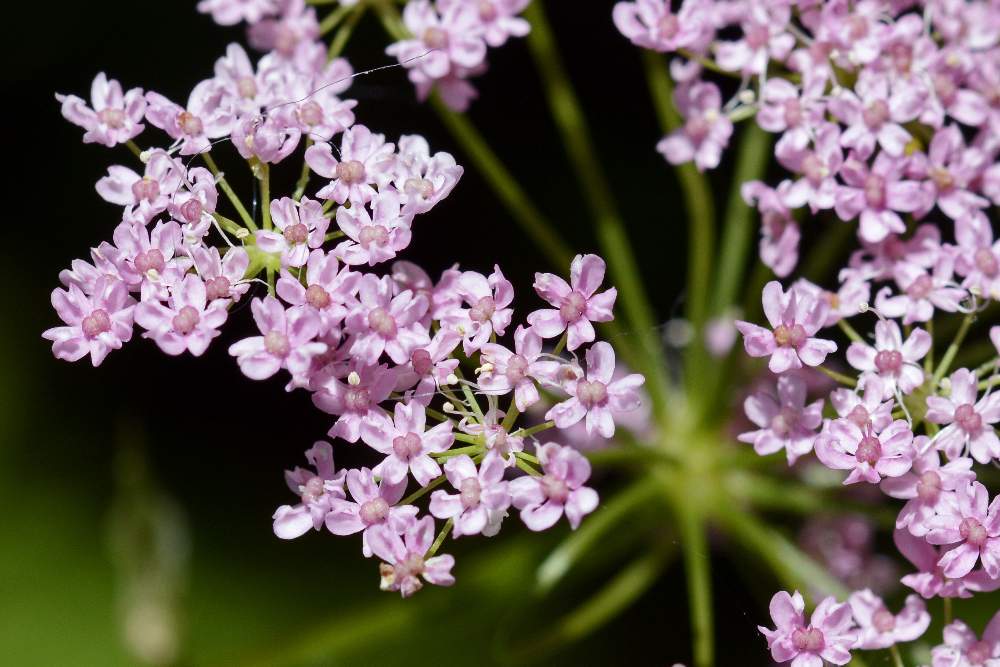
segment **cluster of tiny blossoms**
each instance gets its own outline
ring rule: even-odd
[[[385,51],[405,67],[421,102],[435,91],[452,110],[465,111],[478,93],[469,80],[487,71],[487,49],[501,46],[511,37],[522,37],[530,31],[530,24],[519,16],[531,0],[407,0],[402,13],[402,24],[411,37],[390,45]],[[264,49],[293,49],[298,42],[318,37],[321,27],[314,10],[302,0],[200,0],[198,10],[212,15],[219,24],[230,25],[245,21],[249,26],[250,43]],[[340,0],[340,6],[354,8],[359,0]]]
[[[1000,422],[1000,358],[949,373],[977,316],[1000,300],[1000,240],[995,240],[988,209],[1000,201],[1000,14],[996,3],[953,1],[685,0],[677,9],[663,0],[618,2],[612,15],[618,29],[637,46],[680,56],[670,63],[682,124],[656,147],[673,164],[693,161],[699,170],[716,168],[738,121],[752,117],[763,130],[779,135],[773,156],[790,174],[773,187],[759,181],[742,184],[743,197],[762,218],[761,260],[780,278],[793,273],[805,212],[844,224],[856,220],[859,246],[839,272],[839,286],[830,292],[801,278],[785,290],[777,280],[764,286],[763,309],[769,326],[737,321],[748,355],[766,358],[775,382],[745,400],[746,416],[759,428],[739,436],[763,456],[784,450],[790,464],[812,452],[826,467],[845,473],[844,484],[874,484],[887,496],[905,501],[896,520],[895,544],[919,571],[901,579],[916,592],[896,615],[870,590],[855,592],[846,603],[823,599],[807,622],[801,595],[781,592],[770,603],[776,630],[762,628],[775,660],[798,666],[847,663],[852,649],[878,649],[917,639],[930,623],[923,598],[963,597],[1000,588],[1000,503],[978,479],[977,467],[1000,463],[1000,445],[994,425]],[[1000,665],[1000,614],[979,640],[960,620],[947,627],[944,644],[934,650],[934,665]],[[818,368],[845,385],[823,398],[809,402],[805,370]],[[823,366],[839,346],[821,331],[838,325],[850,341],[846,354],[850,375]],[[937,364],[933,357],[933,333],[957,324],[957,336]],[[734,79],[731,99],[706,74]],[[857,333],[857,321],[873,325],[872,336]],[[1000,326],[989,332],[1000,355]]]
[[[331,443],[318,441],[305,453],[310,466],[286,472],[286,481],[300,502],[280,507],[274,515],[274,534],[287,540],[323,528],[336,535],[360,534],[364,556],[378,556],[383,588],[411,595],[425,582],[451,585],[453,558],[436,553],[450,531],[453,537],[495,534],[512,506],[531,530],[547,530],[564,515],[573,528],[598,505],[597,492],[586,486],[591,466],[575,448],[534,439],[547,429],[583,428],[594,437],[611,438],[616,416],[639,407],[642,376],[615,374],[615,354],[609,343],[596,341],[594,323],[612,321],[616,289],[603,289],[605,262],[593,254],[574,258],[568,282],[555,274],[536,273],[534,289],[547,305],[528,314],[523,325],[514,323],[514,288],[497,266],[487,275],[453,266],[435,281],[419,266],[396,258],[410,243],[414,220],[448,196],[464,171],[447,152],[432,153],[422,136],[404,136],[395,144],[355,122],[353,101],[338,97],[347,87],[352,68],[342,58],[331,61],[304,19],[296,31],[293,13],[266,20],[268,2],[204,3],[223,21],[257,18],[251,42],[272,49],[254,65],[240,46],[233,43],[215,65],[214,76],[196,85],[184,107],[153,91],[129,90],[100,73],[93,82],[90,104],[75,96],[58,96],[65,118],[85,129],[84,142],[128,146],[138,158],[132,167],[115,164],[97,184],[97,193],[123,211],[112,236],[62,272],[51,302],[64,325],[44,331],[56,357],[73,362],[88,356],[95,367],[132,338],[135,324],[168,355],[203,354],[240,301],[247,300],[259,333],[229,347],[244,375],[258,381],[284,372],[288,391],[306,389],[317,408],[335,417],[328,436],[371,447],[371,467],[335,470]],[[265,203],[259,219],[248,211],[212,158],[213,147],[232,145],[247,163]],[[288,157],[305,143],[303,174],[291,196],[270,197],[270,168]],[[142,151],[133,141],[149,124],[163,131],[169,139]],[[542,423],[519,424],[521,412],[542,407],[542,391],[549,402]],[[238,213],[229,219],[218,210],[220,189]],[[305,196],[311,175],[322,181],[313,198]],[[415,502],[431,492],[425,515]]]

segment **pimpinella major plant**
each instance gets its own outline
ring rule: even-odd
[[[642,0],[616,3],[606,25],[634,43],[664,135],[654,148],[665,157],[663,179],[678,179],[687,220],[688,268],[683,317],[670,322],[664,344],[628,235],[541,2],[495,0],[326,1],[202,0],[197,7],[223,25],[247,24],[247,40],[259,59],[232,43],[183,103],[97,75],[88,101],[59,94],[64,117],[85,130],[84,142],[131,149],[131,161],[110,166],[96,191],[123,212],[110,237],[62,272],[51,301],[63,324],[44,333],[58,359],[99,363],[139,333],[169,355],[203,355],[228,321],[249,313],[259,331],[228,349],[249,380],[284,377],[287,391],[307,392],[332,425],[284,478],[296,500],[274,512],[273,533],[286,541],[316,531],[359,539],[381,588],[409,598],[426,585],[461,585],[461,564],[443,550],[450,540],[492,537],[511,519],[540,532],[566,522],[573,531],[537,569],[538,588],[549,591],[599,541],[632,525],[645,536],[652,520],[676,540],[645,543],[609,582],[531,647],[538,651],[597,629],[651,588],[675,554],[684,562],[692,644],[674,652],[698,667],[716,664],[710,535],[719,535],[773,573],[776,592],[759,630],[773,660],[801,667],[880,660],[917,665],[912,648],[939,612],[944,634],[929,656],[935,667],[1000,664],[1000,613],[979,629],[952,615],[951,599],[995,595],[1000,585],[1000,500],[995,491],[1000,413],[1000,327],[988,327],[1000,295],[1000,241],[994,241],[995,206],[1000,204],[1000,13],[991,2],[776,2],[772,0]],[[592,218],[599,249],[575,253],[466,115],[491,49],[523,38],[534,58],[549,108]],[[499,264],[483,272],[454,267],[436,278],[404,257],[414,233],[460,182],[466,167],[478,170],[521,231],[552,261],[551,272],[538,272],[525,311]],[[355,72],[343,53],[362,20],[380,22],[390,42],[386,49],[450,132],[462,154],[436,153],[419,133],[388,140],[362,123],[364,109],[347,97]],[[891,534],[904,574],[878,577],[869,539],[849,538],[848,523]],[[222,151],[235,152],[254,176],[256,193],[236,192],[213,158]],[[591,467],[619,467],[629,484],[600,499]],[[367,447],[370,465],[343,470],[334,464],[334,447]],[[271,170],[298,161],[300,177],[289,192],[272,192]],[[705,175],[731,158],[732,192],[719,199]],[[764,517],[795,516],[805,525],[798,543]],[[829,521],[822,509],[855,513]]]

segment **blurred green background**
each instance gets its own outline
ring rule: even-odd
[[[286,395],[279,380],[256,384],[245,379],[224,350],[249,331],[249,314],[240,310],[204,359],[169,358],[138,338],[99,368],[55,361],[39,333],[58,322],[47,301],[60,269],[111,234],[119,211],[99,199],[92,187],[110,163],[133,164],[130,153],[80,143],[81,130],[61,120],[54,91],[88,96],[92,76],[101,69],[128,87],[154,88],[181,103],[241,29],[220,29],[186,2],[110,2],[19,5],[7,44],[5,135],[9,169],[6,200],[15,204],[1,252],[6,270],[0,289],[0,506],[7,510],[0,533],[0,665],[319,665],[612,664],[667,665],[691,658],[683,570],[670,556],[677,542],[656,523],[657,505],[614,532],[551,592],[537,591],[538,564],[570,533],[566,526],[533,536],[512,519],[497,539],[465,539],[447,549],[458,557],[454,589],[426,588],[410,601],[379,592],[376,564],[361,557],[359,541],[314,532],[288,543],[272,536],[270,516],[276,506],[295,500],[284,486],[282,470],[302,463],[302,452],[331,425],[302,392]],[[684,228],[673,179],[653,147],[660,134],[645,90],[637,52],[613,29],[609,2],[547,4],[573,80],[578,85],[660,316],[669,319],[683,298]],[[595,250],[585,209],[544,105],[525,45],[516,40],[492,53],[471,116],[576,250]],[[469,169],[452,197],[421,222],[407,255],[435,275],[453,263],[485,271],[498,261],[521,295],[528,296],[534,270],[552,270],[513,225],[483,182]],[[776,584],[740,554],[715,541],[712,553],[719,665],[768,665],[766,646],[756,631]],[[385,134],[424,133],[435,148],[459,153],[434,116],[417,103],[402,71],[392,70],[358,80],[347,96],[359,99],[358,120]],[[662,577],[628,611],[587,637],[575,637],[593,619],[564,616],[615,576],[628,586],[662,562]],[[385,37],[369,19],[345,51],[357,70],[385,64]],[[652,543],[657,551],[648,571],[620,571],[621,555],[642,553]],[[235,160],[219,159],[237,188],[248,197],[251,179]],[[340,465],[361,463],[358,450],[339,442],[334,453]],[[598,472],[595,485],[608,497],[626,480]],[[298,165],[276,177],[291,185]]]

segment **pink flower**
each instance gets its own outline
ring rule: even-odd
[[[904,343],[898,324],[890,320],[881,320],[875,324],[875,346],[860,341],[852,342],[847,351],[847,361],[855,368],[863,372],[876,374],[882,379],[885,393],[884,399],[892,397],[898,388],[903,394],[909,394],[922,385],[924,380],[923,370],[917,362],[926,355],[932,344],[930,335],[922,329],[915,329]]]
[[[805,86],[801,90],[786,79],[776,77],[768,79],[762,90],[760,108],[755,118],[758,125],[766,131],[783,133],[779,141],[783,151],[801,151],[806,149],[816,128],[823,122],[826,103],[823,95],[826,81],[823,77],[807,77]]]
[[[923,601],[916,595],[908,595],[903,610],[897,615],[889,611],[884,602],[869,589],[851,593],[848,601],[855,620],[860,628],[861,633],[856,648],[867,650],[887,648],[895,644],[913,641],[923,635],[930,623],[930,616]]]
[[[793,288],[809,294],[816,300],[825,300],[829,306],[826,317],[823,321],[823,327],[831,327],[841,320],[857,316],[870,299],[870,284],[855,273],[849,271],[845,271],[840,274],[841,286],[836,292],[826,290],[804,278],[800,278],[793,284]]]
[[[585,418],[588,433],[597,432],[606,439],[614,436],[615,426],[612,411],[626,411],[638,408],[641,402],[637,389],[645,382],[641,374],[631,374],[619,380],[613,380],[615,365],[615,352],[609,343],[601,341],[592,345],[586,352],[587,371],[586,377],[569,381],[565,387],[570,394],[570,398],[552,407],[545,415],[546,420],[552,419],[558,428],[565,429]]]
[[[311,77],[296,77],[287,82],[285,98],[277,101],[281,106],[271,106],[268,110],[279,115],[285,125],[294,127],[308,137],[318,142],[330,142],[334,136],[351,127],[355,121],[354,107],[358,104],[355,100],[342,100],[338,95],[349,88],[353,79],[353,70],[345,58],[336,58],[321,73]],[[300,100],[293,104],[287,104],[287,100]]]
[[[997,612],[987,625],[980,641],[972,630],[963,621],[958,620],[945,627],[943,633],[944,644],[932,648],[932,667],[995,667],[1000,664],[1000,612]]]
[[[287,197],[278,200],[273,200],[270,204],[271,218],[278,231],[258,230],[256,234],[257,246],[262,251],[281,255],[282,266],[296,268],[305,265],[309,256],[310,249],[316,249],[323,245],[326,232],[329,225],[329,219],[323,214],[322,205],[318,202],[305,198],[298,202],[291,198]]]
[[[784,193],[783,204],[792,209],[796,209],[808,204],[813,212],[834,207],[839,186],[836,179],[843,163],[843,153],[839,144],[840,134],[838,126],[832,123],[825,123],[816,130],[813,150],[798,149],[790,145],[779,145],[776,155],[782,165],[802,176]]]
[[[770,60],[782,61],[788,56],[795,44],[795,38],[787,29],[791,14],[790,6],[782,3],[754,2],[746,5],[740,22],[744,37],[734,41],[718,41],[713,44],[716,51],[716,60],[721,68],[728,71],[740,71],[744,76],[765,74]]]
[[[902,179],[906,165],[905,158],[894,158],[885,153],[880,153],[870,167],[853,153],[840,169],[840,175],[845,184],[836,191],[835,208],[838,217],[846,221],[859,216],[859,235],[865,242],[876,243],[882,241],[891,233],[904,233],[907,227],[897,212],[912,212],[927,209],[926,198],[918,181]]]
[[[967,293],[953,282],[954,260],[947,254],[942,252],[931,273],[913,264],[902,262],[897,263],[894,272],[895,281],[903,292],[895,296],[890,296],[892,290],[888,287],[882,288],[876,296],[875,303],[878,310],[885,317],[896,318],[903,317],[903,325],[929,321],[933,316],[935,308],[947,312],[957,312]]]
[[[752,181],[742,184],[741,195],[746,203],[757,208],[761,218],[761,238],[759,248],[760,260],[779,277],[785,277],[793,270],[798,260],[798,251],[801,235],[799,227],[788,208],[782,202],[782,192],[792,185],[790,181],[783,181],[775,191],[759,181]]]
[[[165,354],[177,356],[188,350],[194,357],[203,354],[212,340],[220,334],[219,328],[226,321],[228,300],[214,300],[207,306],[206,285],[197,275],[189,274],[171,289],[168,305],[149,300],[138,303],[134,314],[135,322],[147,330],[142,337],[153,339]]]
[[[302,132],[296,127],[288,124],[281,118],[274,116],[246,115],[232,125],[231,142],[241,156],[248,160],[254,159],[264,163],[278,163],[292,153],[298,145]]]
[[[555,308],[538,310],[528,315],[527,321],[542,338],[553,338],[567,330],[567,348],[572,351],[596,338],[592,322],[607,322],[613,319],[613,309],[617,294],[617,289],[613,287],[596,294],[604,279],[606,267],[604,260],[594,254],[574,256],[570,269],[570,285],[554,274],[535,273],[534,291]]]
[[[211,147],[211,140],[228,135],[233,127],[234,119],[229,108],[222,103],[222,88],[212,79],[200,82],[192,91],[186,109],[172,102],[158,93],[150,91],[146,93],[147,107],[145,117],[152,125],[163,130],[180,145],[180,155],[192,155],[208,151]]]
[[[326,516],[332,510],[333,499],[342,499],[346,497],[343,488],[345,471],[335,472],[332,447],[328,442],[318,441],[305,454],[314,471],[298,467],[285,472],[285,479],[289,489],[300,497],[301,502],[295,506],[283,505],[278,508],[274,515],[273,529],[276,536],[282,539],[294,539],[306,533],[310,529],[319,530],[324,524]]]
[[[847,664],[851,660],[850,651],[858,641],[859,633],[854,627],[850,606],[846,603],[838,603],[830,596],[821,601],[814,611],[808,624],[805,619],[803,598],[797,591],[791,595],[781,590],[773,596],[770,603],[770,615],[777,628],[773,630],[758,625],[758,630],[765,636],[773,659],[777,662],[792,661],[792,667],[821,667],[824,660],[837,665]]]
[[[434,539],[434,523],[432,517],[425,517],[420,520],[411,520],[406,527],[402,538],[393,530],[386,528],[371,531],[370,541],[372,550],[384,563],[380,565],[381,590],[399,591],[403,597],[409,597],[422,588],[421,579],[435,585],[450,586],[456,581],[450,571],[454,566],[454,558],[447,554],[426,558]]]
[[[449,380],[458,366],[459,360],[450,356],[460,340],[458,336],[445,330],[439,330],[428,345],[411,350],[409,365],[398,370],[396,391],[412,390],[410,394],[411,399],[428,406],[441,384],[449,384]]]
[[[392,171],[395,165],[394,144],[385,142],[382,134],[373,134],[365,125],[356,125],[343,132],[340,149],[338,153],[339,159],[333,157],[331,145],[327,143],[317,143],[306,150],[305,158],[311,169],[319,175],[333,180],[317,193],[317,198],[331,200],[341,204],[349,200],[353,203],[364,204],[372,200],[392,178]]]
[[[337,209],[336,219],[338,225],[350,239],[339,244],[333,252],[347,264],[354,266],[366,263],[370,266],[392,259],[410,244],[411,238],[410,224],[412,219],[407,215],[401,214],[398,194],[393,190],[389,189],[379,193],[373,207],[373,216],[361,205],[353,206],[349,209],[342,207]]]
[[[698,0],[685,0],[676,14],[671,12],[671,3],[664,0],[638,0],[634,2],[617,2],[611,15],[617,29],[635,45],[663,52],[675,51],[681,48],[700,50],[714,35],[710,12],[706,10],[706,5]]]
[[[591,468],[586,458],[574,449],[549,442],[536,450],[544,472],[541,477],[525,476],[514,479],[508,485],[514,507],[521,510],[520,517],[527,527],[534,531],[542,531],[554,525],[564,513],[573,529],[578,527],[583,517],[595,510],[599,501],[596,491],[583,485],[590,476]]]
[[[212,247],[196,246],[190,251],[198,274],[205,282],[207,298],[211,301],[219,299],[230,299],[235,303],[249,290],[250,284],[245,278],[249,263],[249,254],[242,248],[231,248],[227,250],[224,257],[220,257],[218,248]]]
[[[461,455],[450,458],[443,466],[449,483],[459,492],[453,495],[441,490],[432,492],[429,510],[438,519],[454,519],[453,537],[484,533],[495,519],[503,515],[511,501],[508,484],[503,478],[506,467],[501,455],[489,452],[478,469],[470,457]]]
[[[270,15],[279,11],[277,0],[200,0],[197,6],[198,12],[211,14],[214,21],[223,26],[234,25],[243,21],[252,24],[258,22],[265,16]]]
[[[56,98],[62,105],[61,111],[64,118],[86,130],[83,139],[84,143],[98,143],[111,147],[127,142],[142,132],[144,128],[142,122],[146,108],[146,102],[141,88],[134,88],[123,94],[122,87],[117,80],[108,80],[104,72],[100,72],[94,79],[91,89],[91,107],[87,106],[86,102],[77,96],[56,94]]]
[[[785,449],[789,465],[794,464],[799,457],[811,451],[823,420],[822,411],[824,401],[820,399],[806,406],[807,387],[803,379],[790,375],[781,375],[777,381],[777,397],[771,392],[760,391],[748,397],[743,404],[747,416],[760,430],[742,433],[737,437],[740,441],[752,444],[756,453],[763,456]]]
[[[181,245],[181,234],[179,225],[173,221],[165,222],[159,221],[150,233],[146,227],[122,223],[115,229],[113,236],[118,252],[115,259],[119,272],[132,291],[140,291],[143,300],[167,300],[169,290],[181,280],[192,263],[189,258],[175,256]]]
[[[945,504],[936,516],[929,518],[926,523],[930,528],[925,539],[931,544],[944,545],[959,544],[955,548],[943,554],[939,562],[945,577],[960,578],[970,573],[981,558],[987,574],[994,579],[1000,578],[1000,496],[989,505],[989,495],[987,489],[980,482],[972,482],[957,489],[955,493],[945,496]]]
[[[958,244],[956,262],[956,269],[959,274],[965,276],[962,286],[969,290],[976,289],[979,295],[989,299],[1000,300],[1000,239],[995,241],[990,221],[984,214],[962,217],[955,224],[955,233]]]
[[[966,147],[961,133],[957,126],[951,125],[936,131],[928,150],[925,169],[927,180],[924,185],[940,210],[953,220],[957,220],[962,217],[986,206],[989,201],[971,192],[971,183],[979,174],[986,160],[986,156],[978,149]]]
[[[917,436],[914,441],[918,455],[914,460],[912,470],[900,477],[883,479],[881,483],[882,491],[892,497],[907,500],[896,520],[896,528],[907,528],[914,536],[923,537],[930,530],[927,521],[942,509],[946,498],[949,494],[975,480],[975,474],[972,470],[972,460],[967,458],[954,459],[942,467],[939,452],[929,446],[928,436]]]
[[[513,300],[514,292],[512,284],[505,278],[498,265],[494,265],[494,271],[487,277],[475,271],[462,272],[455,290],[469,308],[454,307],[441,318],[442,326],[462,337],[464,353],[469,356],[488,342],[492,334],[503,335],[512,318],[513,309],[508,307]]]
[[[214,176],[207,169],[196,167],[187,171],[185,182],[171,195],[167,208],[170,216],[183,223],[183,236],[186,244],[194,246],[199,244],[216,220],[213,216],[217,206],[218,194]]]
[[[524,437],[510,434],[502,425],[505,413],[496,408],[491,408],[485,412],[483,423],[463,417],[459,425],[459,430],[472,435],[482,435],[489,451],[494,452],[502,458],[508,467],[513,467],[516,462],[516,453],[524,451]]]
[[[893,534],[894,542],[901,554],[917,567],[919,571],[902,577],[901,582],[914,590],[926,599],[936,597],[969,598],[976,592],[991,592],[1000,588],[1000,578],[991,579],[984,570],[978,570],[960,578],[947,578],[938,564],[941,559],[941,555],[938,549],[904,529],[898,529]]]
[[[338,327],[347,315],[350,308],[356,305],[354,297],[358,290],[362,275],[351,271],[345,265],[341,271],[336,257],[332,254],[327,254],[321,249],[316,249],[310,253],[306,267],[305,284],[286,270],[282,270],[282,277],[277,281],[276,288],[277,294],[286,302],[294,306],[303,306],[313,309],[321,319],[321,331],[326,334]]]
[[[92,294],[86,294],[76,284],[70,284],[66,290],[56,288],[51,295],[51,304],[66,326],[53,327],[43,332],[42,337],[53,342],[53,353],[56,358],[68,361],[76,361],[89,354],[93,365],[98,367],[110,351],[121,348],[123,343],[128,342],[132,335],[135,300],[129,296],[126,284],[112,277],[101,277],[95,282]]]
[[[870,374],[861,376],[856,392],[846,388],[838,388],[831,392],[830,399],[839,417],[850,421],[860,428],[870,427],[879,432],[887,428],[892,421],[893,400],[883,401],[884,393],[884,382],[876,375]],[[863,395],[859,395],[859,391],[863,391]]]
[[[865,159],[874,152],[877,143],[885,152],[886,156],[901,157],[912,136],[902,126],[918,116],[920,98],[905,91],[904,87],[890,88],[891,78],[868,69],[862,71],[852,90],[841,89],[840,94],[834,96],[829,105],[833,115],[848,127],[841,137],[841,144],[855,151]]]
[[[329,432],[330,437],[340,437],[349,442],[356,442],[360,436],[362,425],[380,416],[378,404],[387,399],[391,393],[396,381],[396,376],[386,365],[365,365],[354,361],[349,372],[345,372],[346,383],[335,376],[330,376],[317,383],[313,401],[316,407],[328,413],[340,416]]]
[[[977,376],[967,369],[960,369],[951,374],[949,381],[951,389],[949,397],[933,395],[927,397],[927,421],[947,426],[934,437],[935,445],[951,459],[957,458],[967,451],[979,462],[985,464],[996,458],[1000,458],[1000,441],[991,425],[1000,422],[1000,392],[989,393],[977,402]]]
[[[541,359],[542,347],[542,339],[533,328],[526,329],[519,325],[514,335],[515,347],[514,353],[502,345],[488,343],[482,346],[480,360],[483,370],[479,377],[479,386],[484,393],[502,395],[514,390],[516,407],[523,413],[540,399],[535,380],[551,375],[557,362]]]
[[[393,484],[403,481],[409,472],[422,487],[441,474],[441,469],[431,454],[446,451],[453,443],[452,422],[446,421],[426,430],[425,406],[416,402],[395,404],[393,421],[381,415],[362,424],[361,435],[364,442],[387,457],[373,469],[373,473]]]
[[[359,303],[347,317],[346,326],[352,337],[351,354],[365,363],[374,364],[384,352],[397,364],[406,364],[413,350],[430,342],[427,332],[420,322],[427,310],[428,304],[425,296],[415,296],[407,290],[393,297],[393,284],[390,277],[384,276],[381,280],[372,274],[364,274],[360,280],[358,293]]]
[[[314,340],[319,334],[320,320],[315,313],[303,307],[294,307],[286,310],[276,298],[267,295],[263,300],[256,298],[250,303],[253,317],[262,335],[243,339],[230,346],[229,353],[237,358],[241,371],[248,377],[255,380],[261,380],[271,377],[282,368],[287,369],[295,379],[301,380],[310,369],[312,357],[326,351],[326,344]]]
[[[405,481],[394,485],[383,479],[376,484],[373,473],[369,468],[349,469],[346,474],[346,485],[353,501],[341,500],[333,500],[332,509],[325,519],[326,528],[333,534],[344,536],[362,532],[363,552],[366,557],[371,557],[373,550],[370,541],[376,528],[384,526],[396,533],[403,532],[407,526],[416,516],[418,509],[414,505],[393,506],[401,500],[406,487]]]
[[[479,13],[476,5],[460,2],[448,4],[440,16],[432,4],[426,0],[411,0],[403,10],[403,21],[409,33],[417,38],[395,42],[386,49],[386,53],[396,57],[404,67],[416,69],[431,79],[442,79],[457,70],[475,68],[483,64],[487,48],[481,33]]]
[[[905,420],[897,420],[883,430],[878,430],[870,424],[861,427],[849,418],[840,418],[830,422],[816,441],[815,447],[817,456],[824,465],[831,468],[852,471],[843,483],[850,484],[860,481],[876,484],[884,477],[898,477],[906,473],[911,467],[915,452],[913,445],[913,433]]]
[[[507,41],[508,37],[522,37],[530,33],[530,24],[524,19],[517,16],[529,4],[530,0],[481,0],[477,6],[479,25],[483,38],[490,47],[500,47]],[[437,4],[442,13],[447,13],[453,5],[462,4],[465,0],[439,0]]]
[[[141,177],[129,168],[115,164],[108,168],[108,176],[101,178],[96,185],[97,193],[107,201],[125,207],[123,220],[136,225],[146,225],[167,208],[171,197],[181,187],[184,176],[184,166],[161,149],[152,151],[144,172]]]
[[[298,45],[312,43],[320,37],[320,28],[315,8],[306,6],[305,0],[282,0],[280,16],[264,18],[248,27],[248,40],[251,46],[260,51],[270,51],[285,58],[292,58],[296,53]]]
[[[721,110],[721,94],[714,83],[700,82],[691,86],[679,88],[675,94],[676,104],[685,121],[683,126],[658,142],[656,149],[672,164],[682,164],[693,160],[699,171],[715,168],[719,164],[722,152],[728,144],[733,130],[732,120]]]
[[[746,352],[753,357],[770,356],[769,367],[773,373],[779,374],[791,369],[801,368],[803,364],[814,367],[822,364],[828,354],[836,351],[837,347],[834,342],[812,337],[822,326],[826,317],[828,305],[824,299],[815,299],[800,289],[792,288],[786,293],[777,281],[770,281],[763,289],[763,307],[772,331],[745,321],[737,321],[736,326],[743,335]]]
[[[402,197],[404,214],[418,214],[427,212],[443,199],[448,196],[462,175],[464,170],[450,153],[438,152],[432,156],[426,139],[418,135],[404,135],[399,139],[395,171],[392,182]]]

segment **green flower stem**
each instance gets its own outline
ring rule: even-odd
[[[825,278],[842,258],[844,254],[844,247],[855,235],[855,225],[837,221],[832,223],[831,229],[823,234],[823,243],[817,243],[801,266],[801,275],[818,284],[823,284]],[[760,298],[759,292],[755,297]]]
[[[408,505],[413,503],[427,493],[441,485],[446,479],[446,475],[441,475],[431,481],[426,485],[400,501],[399,505]]]
[[[541,463],[537,456],[524,452],[516,452],[515,457],[523,460],[529,463],[536,464],[536,465]]]
[[[536,572],[536,591],[543,594],[552,590],[573,567],[579,559],[596,545],[608,532],[617,527],[634,511],[659,495],[660,485],[656,479],[646,476],[635,481],[625,489],[609,499],[602,502],[600,508],[583,522],[580,527],[560,543],[543,561]]]
[[[223,230],[235,236],[239,239],[244,238],[247,234],[247,230],[234,221],[218,213],[212,213],[213,216]]]
[[[536,1],[525,9],[524,16],[532,26],[527,42],[542,80],[552,115],[594,219],[597,234],[613,279],[619,290],[619,299],[629,325],[634,331],[642,354],[648,362],[642,368],[659,391],[661,402],[666,389],[666,362],[662,353],[662,346],[657,336],[656,320],[632,249],[606,177],[601,168],[602,163],[592,143],[585,116],[563,65],[542,4]]]
[[[320,36],[325,35],[334,29],[354,7],[347,5],[341,5],[332,11],[326,16],[320,24]],[[318,4],[311,0],[310,4]]]
[[[253,219],[248,212],[219,169],[210,153],[206,152],[201,155],[209,169],[216,178],[219,185],[233,206],[237,211],[244,224],[252,233],[258,229]]]
[[[537,433],[554,427],[555,425],[554,421],[550,420],[525,429],[520,429],[512,434],[511,435],[519,437],[528,437]]]
[[[661,447],[639,446],[627,446],[619,444],[618,446],[586,452],[585,455],[594,466],[617,465],[637,466],[644,469],[648,467],[653,460],[676,465],[678,459],[666,449]],[[616,430],[616,439],[618,434]]]
[[[950,597],[944,597],[943,600],[943,608],[944,624],[949,626],[952,622],[953,618],[952,607],[952,602]]]
[[[855,378],[846,375],[832,370],[823,366],[816,366],[815,368],[832,379],[846,386],[852,387],[856,386],[856,382]]]
[[[311,170],[307,162],[303,159],[303,164],[298,181],[297,181],[293,195],[293,199],[297,202],[301,200],[304,194],[311,175]],[[311,138],[306,137],[305,144],[306,151],[313,143]]]
[[[324,238],[324,242],[326,242],[339,238],[345,237],[347,235],[342,231],[340,230],[326,234]]]
[[[923,366],[925,375],[926,376],[931,373],[934,366],[934,333],[933,318],[925,322],[925,329],[930,337],[931,343],[925,357]]]
[[[259,176],[261,191],[261,207],[263,226],[265,230],[271,230],[273,226],[272,224],[270,208],[270,172],[268,164],[262,162],[257,165],[258,168],[255,171]]]
[[[484,443],[482,435],[474,435],[462,433],[454,433],[455,439],[460,442],[469,443],[476,446],[483,446]],[[456,450],[448,450],[452,452]],[[468,449],[467,447],[462,449]]]
[[[978,390],[982,391],[992,387],[1000,386],[1000,376],[994,376],[987,379],[980,381],[977,386]]]
[[[894,644],[890,646],[890,653],[894,663],[894,667],[905,667],[903,659],[897,645]]]
[[[707,69],[718,74],[732,78],[740,79],[741,75],[737,72],[730,71],[722,69],[715,61],[682,48],[677,50],[679,54],[690,60],[694,60]]]
[[[537,477],[541,476],[541,473],[529,464],[519,457],[515,457],[515,463],[517,467],[528,474],[532,476]]]
[[[437,458],[447,458],[464,454],[477,454],[482,453],[484,449],[484,445],[480,443],[475,445],[447,450],[443,452],[436,452],[431,454],[432,457]]]
[[[798,590],[808,597],[816,593],[820,596],[833,595],[840,599],[845,599],[849,591],[820,565],[803,552],[782,534],[769,526],[752,513],[741,510],[729,503],[714,508],[713,516],[742,547],[756,555],[770,567],[784,586]]]
[[[360,2],[352,7],[341,7],[340,9],[349,10],[350,14],[340,27],[331,42],[328,52],[328,60],[331,61],[338,57],[343,51],[351,35],[363,16],[367,5],[366,2]]]
[[[427,415],[441,422],[451,421],[449,417],[438,411],[427,407],[425,411]]]
[[[481,423],[485,425],[486,421],[484,414],[477,400],[468,383],[463,381],[461,369],[456,367],[455,371],[459,378],[462,391],[471,408]]]
[[[135,156],[141,160],[142,150],[133,140],[129,139],[125,144],[128,148]]]
[[[568,331],[564,331],[553,350],[553,354],[557,356],[564,350],[568,339]]]
[[[943,356],[940,363],[935,370],[932,380],[932,387],[936,387],[940,381],[948,371],[972,324],[976,319],[974,313],[969,313],[964,317],[957,333],[951,344]]]
[[[454,518],[449,518],[445,523],[424,558],[430,558],[434,556],[443,543],[448,533],[452,528],[454,524]]]
[[[513,398],[512,399],[509,408],[501,425],[503,429],[509,433],[520,413]]]
[[[1000,367],[1000,355],[980,365],[975,371],[976,377],[981,378],[986,375],[993,372]]]
[[[838,326],[851,341],[864,343],[864,340],[860,334],[846,321],[848,320],[842,318],[837,322]]]

